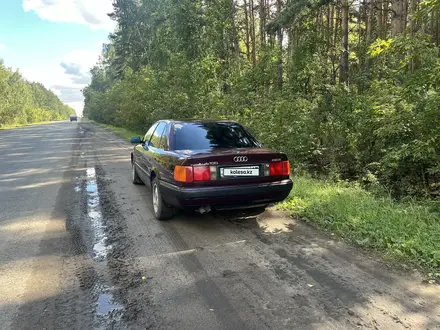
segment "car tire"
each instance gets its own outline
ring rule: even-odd
[[[135,164],[132,161],[132,180],[133,184],[134,184],[138,185],[143,183],[138,175]]]
[[[151,185],[151,192],[153,208],[154,214],[157,219],[162,221],[170,219],[173,215],[173,208],[166,204],[163,200],[160,189],[159,183],[157,179],[158,178],[154,178]]]

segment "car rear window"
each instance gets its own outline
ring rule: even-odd
[[[217,123],[179,123],[174,125],[174,150],[197,150],[217,148],[242,148],[259,147],[261,146],[257,140],[245,129],[241,125],[234,123]]]

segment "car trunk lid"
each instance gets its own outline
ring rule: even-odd
[[[210,167],[210,180],[194,181],[194,185],[210,186],[217,185],[229,185],[252,184],[275,181],[285,179],[289,175],[270,175],[270,164],[287,161],[287,157],[285,154],[264,148],[230,148],[226,149],[188,150],[177,151],[183,158],[182,166],[205,167]]]

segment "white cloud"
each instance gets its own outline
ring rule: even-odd
[[[6,49],[6,45],[0,43],[0,50],[2,50]]]
[[[86,69],[88,71],[97,63],[101,51],[102,50],[97,48],[96,50],[74,50],[68,54],[64,56],[63,61],[66,62],[74,63],[78,65],[79,65],[82,70]]]
[[[34,81],[42,83],[45,87],[50,89],[65,103],[71,106],[76,110],[78,114],[82,114],[83,104],[83,96],[81,90],[90,83],[90,68],[94,66],[98,60],[100,54],[99,50],[94,51],[84,50],[75,50],[60,59],[54,61],[53,65],[49,65],[42,67],[21,68],[20,70],[24,77],[30,81]]]
[[[26,11],[35,11],[41,19],[57,22],[77,23],[78,24],[88,25],[94,29],[103,29],[109,31],[114,30],[116,23],[109,18],[107,14],[113,11],[112,0],[23,0],[23,9]]]
[[[51,86],[60,85],[71,85],[72,83],[68,76],[64,74],[64,71],[62,67],[55,64],[53,65],[33,67],[24,67],[19,70],[27,80],[35,82],[40,82],[48,88],[54,89]]]

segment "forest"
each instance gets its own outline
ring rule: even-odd
[[[385,190],[395,198],[436,196],[440,185],[440,19],[440,2],[436,0],[204,0],[115,0],[111,18],[117,22],[117,28],[103,47],[100,60],[92,70],[92,81],[84,90],[86,115],[95,121],[143,132],[157,119],[204,118],[220,118],[236,120],[246,126],[266,145],[287,152],[294,170],[332,179],[355,181],[367,188]],[[2,69],[1,83],[14,81],[14,74]],[[32,105],[32,88],[17,78],[17,86],[30,91],[28,101]],[[20,109],[15,118],[23,118],[27,108],[23,105]],[[0,104],[0,113],[7,111]]]
[[[55,120],[68,119],[69,114],[74,114],[75,110],[62,103],[56,95],[39,83],[29,82],[24,79],[19,72],[6,67],[0,58],[0,129],[8,127]]]

